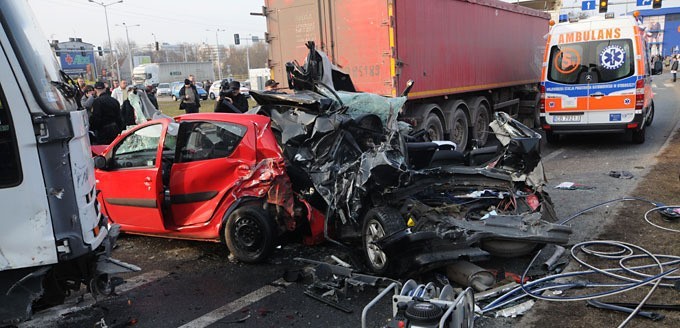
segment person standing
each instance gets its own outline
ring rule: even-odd
[[[188,113],[198,113],[200,106],[200,101],[196,87],[192,83],[190,79],[185,79],[184,86],[180,89],[179,94],[182,100],[180,104],[180,109],[184,109]]]
[[[92,106],[95,99],[95,92],[94,88],[90,85],[86,85],[83,89],[83,95],[81,99],[81,103],[82,107],[86,109],[88,115],[91,115],[92,111]]]
[[[147,85],[145,89],[147,97],[148,97],[149,101],[153,104],[156,109],[159,109],[159,107],[155,93],[156,93],[156,89],[151,85]]]
[[[85,89],[86,85],[85,81],[83,77],[79,76],[77,79],[77,83],[78,87],[81,91],[81,92],[85,93]]]
[[[265,91],[262,93],[269,94],[282,94],[283,92],[278,91],[278,87],[279,83],[272,79],[270,79],[265,82]]]
[[[94,133],[95,139],[91,144],[110,144],[122,130],[123,126],[120,109],[120,105],[116,99],[110,96],[105,92],[105,88],[103,82],[96,82],[94,87],[97,97],[94,99],[92,107],[92,114],[89,119],[90,129]]]
[[[678,65],[678,55],[674,55],[671,64],[670,72],[671,71],[673,78],[672,82],[676,82],[677,73]]]
[[[125,80],[121,80],[118,87],[113,90],[111,96],[117,100],[121,106],[128,97],[127,86],[127,81]]]
[[[233,82],[229,82],[229,88],[228,97],[230,98],[233,105],[242,112],[244,113],[248,111],[248,102],[246,98],[240,91],[240,82],[236,81],[231,81]]]

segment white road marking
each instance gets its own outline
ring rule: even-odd
[[[84,300],[78,303],[79,297],[70,297],[65,303],[34,314],[31,320],[18,325],[19,328],[42,327],[52,324],[61,317],[67,314],[90,308],[96,301],[90,293],[84,295]],[[116,293],[124,293],[141,286],[167,276],[169,273],[161,270],[155,270],[126,279],[126,283],[120,286],[116,287]],[[100,300],[105,298],[100,296]]]
[[[664,83],[664,86],[667,87],[673,87],[676,85],[673,83]]]
[[[238,299],[208,313],[186,324],[179,327],[180,328],[204,328],[245,307],[281,290],[283,288],[274,286],[277,285],[289,286],[291,283],[279,278],[278,280],[274,281],[272,285],[267,285],[244,296]]]
[[[542,161],[547,161],[559,155],[565,151],[564,149],[559,149],[557,150],[556,150],[546,156],[542,157]]]

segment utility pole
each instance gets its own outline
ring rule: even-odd
[[[115,4],[124,2],[121,0],[106,4],[103,3],[105,2],[96,2],[93,0],[87,0],[90,2],[101,6],[104,8],[106,23],[107,32],[109,44],[109,49],[110,53],[114,56],[115,65],[117,73],[117,78],[120,79],[120,71],[117,57],[114,52],[112,46],[108,18],[107,7],[112,5]]]
[[[222,73],[220,55],[218,32],[225,31],[227,30],[218,28],[215,30],[216,40],[216,53],[217,61],[218,77],[221,81],[222,79]],[[211,31],[213,30],[207,29],[205,30],[207,31]]]
[[[124,22],[120,25],[116,24],[116,26],[123,26],[125,29],[126,33],[126,37],[128,52],[129,61],[130,75],[130,79],[132,83],[133,73],[133,65],[132,50],[130,46],[130,43],[128,29],[130,27],[137,27],[142,26],[138,24],[132,25],[128,25]]]

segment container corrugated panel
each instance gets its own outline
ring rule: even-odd
[[[402,65],[399,73],[398,88],[402,89],[409,78],[416,81],[410,98],[420,98],[538,82],[545,41],[543,37],[548,31],[547,15],[530,9],[490,0],[482,1],[430,0],[426,1],[396,1],[396,14],[397,56]]]

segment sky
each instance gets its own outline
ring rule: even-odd
[[[234,44],[234,33],[239,33],[242,40],[249,34],[263,36],[266,29],[265,16],[251,16],[250,12],[261,12],[264,0],[125,0],[121,3],[117,3],[107,7],[111,37],[113,44],[118,40],[125,40],[125,28],[117,25],[127,24],[131,41],[143,46],[154,42],[153,33],[159,43],[208,43],[213,45],[216,41],[216,29],[227,30],[218,32],[220,45]],[[104,8],[100,5],[83,0],[27,0],[37,19],[45,36],[50,40],[68,41],[69,37],[78,37],[96,46],[108,44]],[[118,0],[94,0],[99,3],[109,4]],[[135,28],[131,25],[141,25]]]

